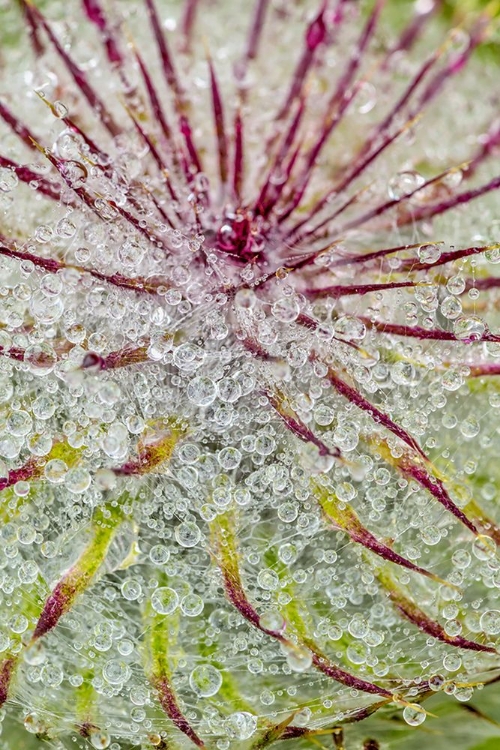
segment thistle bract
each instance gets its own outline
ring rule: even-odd
[[[437,4],[419,1],[394,22],[380,0],[363,7],[349,0],[244,3],[76,0],[36,5],[26,0],[9,17],[17,42],[6,46],[1,98],[0,207],[0,435],[1,547],[0,698],[7,729],[4,747],[15,747],[14,721],[55,748],[239,748],[344,746],[344,728],[376,714],[416,729],[427,718],[426,699],[441,692],[460,704],[497,677],[500,664],[498,461],[499,355],[498,302],[500,238],[494,212],[500,127],[487,95],[477,96],[475,52],[494,30],[488,10],[444,29]]]

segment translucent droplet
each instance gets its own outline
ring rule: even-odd
[[[418,726],[424,722],[426,717],[425,710],[416,704],[410,704],[404,708],[403,713],[403,717],[407,724],[411,726]]]
[[[131,671],[129,666],[125,662],[116,660],[110,660],[104,665],[102,674],[105,680],[110,684],[114,685],[123,684],[128,681],[131,675]]]
[[[62,460],[58,459],[53,459],[48,461],[44,469],[44,474],[48,481],[54,484],[59,484],[63,482],[68,469],[67,465]]]
[[[129,578],[124,581],[121,586],[121,592],[125,599],[132,601],[137,600],[141,596],[142,592],[142,587],[138,580],[133,578]]]
[[[432,525],[428,525],[422,529],[421,533],[422,539],[424,543],[433,546],[439,543],[441,538],[441,534],[437,526]]]
[[[31,371],[38,376],[44,376],[52,371],[57,362],[57,357],[52,347],[43,342],[27,346],[24,355],[24,361],[29,364]]]
[[[0,167],[0,191],[5,192],[9,192],[15,189],[19,181],[16,173],[13,169],[5,167]]]
[[[149,555],[151,562],[156,565],[164,565],[168,561],[170,556],[170,552],[168,548],[163,545],[156,545],[151,548]]]
[[[193,547],[201,540],[201,532],[198,526],[193,522],[185,522],[176,527],[175,532],[175,537],[179,545],[183,547]]]
[[[222,676],[218,669],[211,665],[198,665],[191,673],[189,677],[189,684],[191,688],[196,695],[203,698],[211,697],[217,693],[222,685]]]
[[[65,487],[74,494],[82,494],[88,489],[91,483],[91,475],[85,467],[74,467],[69,470],[66,475],[64,481]]]
[[[34,318],[40,323],[47,325],[53,324],[60,319],[64,311],[64,305],[63,300],[59,297],[47,297],[41,290],[35,292],[30,299],[30,310]]]
[[[279,611],[272,609],[274,610],[269,610],[261,615],[259,619],[259,626],[264,629],[270,631],[276,632],[280,632],[284,631],[286,627],[286,623],[283,617]]]
[[[34,583],[37,579],[39,574],[39,570],[38,566],[35,561],[29,561],[31,560],[23,562],[18,569],[18,577],[21,583],[25,584],[29,584]]]
[[[272,315],[276,320],[287,323],[292,322],[297,319],[300,311],[300,307],[296,299],[290,296],[291,297],[284,297],[276,301],[272,306]]]
[[[186,616],[191,617],[195,617],[199,615],[203,611],[204,607],[204,600],[198,594],[190,593],[182,598],[180,605],[182,611]]]
[[[298,514],[299,508],[297,503],[293,501],[288,501],[281,504],[278,508],[278,516],[283,522],[288,523],[292,523],[297,518]]]
[[[241,740],[249,739],[255,732],[257,728],[257,717],[248,712],[242,711],[231,714],[225,721],[225,727],[227,735],[232,739]]]
[[[334,329],[336,335],[340,336],[349,340],[362,340],[366,334],[366,326],[362,321],[354,317],[343,315],[335,323]]]
[[[44,666],[41,673],[42,682],[46,685],[50,687],[58,687],[62,683],[64,676],[62,669],[56,664],[50,663]]]
[[[11,414],[7,421],[7,427],[10,433],[16,437],[26,436],[31,430],[33,421],[28,412],[21,410]]]
[[[367,114],[375,107],[377,100],[377,91],[374,85],[369,82],[363,82],[360,87],[359,92],[356,97],[357,110],[362,114]]]
[[[500,632],[500,610],[488,610],[487,612],[483,613],[480,619],[480,626],[487,634],[492,635],[498,635]]]
[[[258,585],[262,588],[266,590],[275,590],[279,587],[280,583],[279,578],[276,572],[270,569],[265,569],[260,571],[257,577]]]
[[[89,735],[89,739],[92,746],[98,750],[104,750],[109,747],[110,743],[110,737],[108,733],[104,731],[97,729],[92,729]]]
[[[388,193],[391,200],[398,200],[412,193],[424,184],[425,182],[424,178],[417,172],[412,170],[408,170],[397,173],[389,182],[388,189]]]
[[[179,346],[174,350],[173,356],[173,360],[176,366],[181,370],[187,373],[195,372],[203,363],[204,359],[204,352],[199,346],[187,343]]]
[[[151,597],[151,606],[156,612],[163,615],[167,615],[171,614],[176,610],[179,603],[179,598],[177,592],[171,588],[167,587],[160,587],[154,591]]]
[[[415,378],[415,368],[410,362],[400,361],[391,366],[391,378],[396,384],[408,386],[412,384]]]
[[[24,727],[28,732],[32,734],[43,735],[46,730],[45,724],[36,712],[30,712],[24,719]]]
[[[486,329],[484,322],[478,316],[462,316],[456,320],[454,327],[454,332],[457,339],[467,342],[471,342],[480,340],[484,334]]]
[[[56,116],[61,119],[67,117],[68,113],[68,109],[64,103],[58,100],[53,103],[53,111]]]
[[[286,659],[288,665],[293,672],[305,672],[311,667],[313,658],[311,652],[304,648],[295,647],[295,648],[289,650]]]
[[[4,374],[0,374],[0,404],[9,402],[11,400],[14,390],[12,381],[9,377]]]
[[[222,468],[229,471],[236,468],[240,464],[242,456],[241,452],[236,448],[232,447],[228,447],[221,450],[218,455],[218,460]]]
[[[462,312],[462,305],[459,299],[452,295],[449,295],[441,302],[440,309],[444,317],[450,320],[455,320]]]
[[[189,382],[187,389],[187,398],[193,403],[199,406],[205,407],[213,403],[216,397],[216,387],[214,382],[209,377],[199,376]]]
[[[437,262],[441,255],[441,247],[436,244],[427,244],[421,245],[418,249],[418,257],[421,263],[427,264],[431,264]]]

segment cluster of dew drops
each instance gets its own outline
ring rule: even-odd
[[[184,234],[157,223],[145,199],[141,224],[174,249],[167,257],[161,241],[152,241],[125,223],[105,199],[126,207],[129,186],[141,178],[155,187],[144,167],[146,155],[134,132],[115,139],[111,181],[81,164],[82,140],[61,125],[51,149],[59,158],[75,161],[57,208],[35,198],[37,185],[21,185],[12,169],[0,168],[1,211],[16,214],[17,229],[29,236],[22,248],[36,256],[65,259],[58,273],[48,273],[28,259],[0,258],[0,437],[0,480],[31,462],[42,468],[34,479],[22,477],[2,492],[0,654],[22,651],[36,622],[35,609],[90,542],[89,526],[96,509],[126,492],[127,520],[116,533],[100,572],[57,627],[36,645],[24,650],[16,681],[14,709],[7,703],[0,712],[17,711],[32,735],[77,737],[76,696],[88,684],[93,692],[90,745],[115,750],[133,743],[157,747],[173,725],[160,709],[142,662],[149,629],[142,614],[146,606],[179,624],[172,636],[173,689],[189,722],[219,750],[256,738],[260,728],[294,710],[294,726],[320,726],[341,720],[368,698],[315,672],[308,649],[287,652],[247,622],[225,597],[220,571],[213,559],[209,524],[220,515],[234,513],[242,581],[265,630],[286,631],[283,612],[293,599],[303,612],[310,637],[341,667],[379,685],[408,684],[409,701],[420,679],[464,702],[472,698],[471,677],[492,666],[492,656],[446,646],[401,618],[381,587],[362,548],[326,521],[311,489],[311,477],[327,477],[341,504],[352,506],[377,538],[388,539],[408,558],[454,585],[444,587],[398,568],[391,574],[451,636],[482,637],[495,646],[500,635],[500,613],[497,609],[500,567],[493,545],[472,536],[423,489],[400,474],[373,448],[373,436],[386,440],[396,457],[402,443],[332,389],[324,362],[310,359],[317,351],[453,472],[452,498],[462,508],[474,495],[493,515],[498,483],[495,422],[500,396],[495,387],[469,391],[466,340],[481,338],[486,326],[478,315],[462,315],[466,277],[458,270],[442,286],[431,284],[344,303],[326,296],[312,303],[301,292],[302,282],[283,265],[263,286],[256,264],[234,265],[208,250],[203,265],[196,258],[206,238],[190,226]],[[459,341],[409,342],[372,331],[360,318],[370,314],[412,325],[452,327]],[[152,471],[123,471],[146,448],[163,440],[174,423],[185,430],[167,463]],[[283,391],[294,413],[330,450],[326,455],[290,431],[269,400]],[[163,279],[149,295],[100,281],[81,267],[138,279]],[[103,197],[97,212],[73,203],[71,188],[84,184]],[[407,169],[389,181],[390,197],[414,190],[420,175]],[[104,369],[107,355],[133,351],[143,360]],[[244,708],[232,710],[222,691],[228,675]],[[441,247],[428,243],[417,251],[421,263],[437,261]],[[423,710],[407,705],[402,714],[410,726],[426,719]],[[325,273],[344,248],[336,247],[316,260]],[[50,99],[58,90],[54,70],[41,92]],[[498,343],[477,344],[492,358],[500,356]],[[30,166],[44,179],[49,172],[42,157]],[[65,118],[73,101],[53,105],[58,118]],[[303,314],[315,321],[314,331],[298,322]],[[470,289],[469,304],[478,300],[477,290]],[[497,262],[492,252],[483,262]]]

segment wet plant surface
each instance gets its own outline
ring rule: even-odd
[[[475,55],[496,38],[495,7],[466,14],[455,28],[444,24],[441,3],[402,4],[396,23],[384,3],[256,1],[252,3],[72,0],[7,7],[0,110],[0,516],[0,700],[4,727],[0,747],[189,748],[333,747],[342,750],[410,749],[436,737],[446,747],[493,750],[499,719],[493,696],[500,668],[498,411],[500,400],[498,158],[500,139],[495,72]]]

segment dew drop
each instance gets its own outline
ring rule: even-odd
[[[95,748],[98,750],[104,750],[109,747],[111,741],[108,733],[99,729],[95,729],[90,731],[89,738],[90,742],[93,748]]]
[[[417,172],[412,170],[408,170],[397,173],[389,182],[388,189],[389,198],[392,200],[399,200],[404,197],[411,194],[425,183],[424,177]]]
[[[222,676],[219,670],[210,664],[197,666],[191,673],[189,677],[189,684],[194,693],[199,697],[205,698],[214,696],[219,690],[222,685]]]
[[[158,613],[164,615],[170,615],[177,609],[179,602],[179,598],[176,591],[169,587],[161,587],[154,591],[151,597],[151,607]]]
[[[188,548],[196,546],[201,538],[201,532],[198,526],[193,522],[184,522],[175,528],[175,538],[180,546]]]
[[[227,734],[231,739],[242,740],[249,739],[255,732],[257,728],[257,718],[249,712],[243,711],[232,713],[225,721],[225,729]]]
[[[454,325],[454,331],[455,335],[458,339],[467,343],[480,340],[484,335],[486,328],[484,322],[478,316],[461,316],[456,321]]]
[[[418,257],[421,263],[428,264],[432,264],[438,261],[441,255],[441,247],[436,244],[427,244],[421,245],[418,249]]]
[[[480,626],[487,634],[492,635],[498,635],[500,632],[500,610],[488,610],[481,615],[480,622]]]
[[[418,726],[424,722],[426,717],[425,710],[416,704],[410,704],[404,708],[403,713],[403,717],[407,724],[411,726]]]

